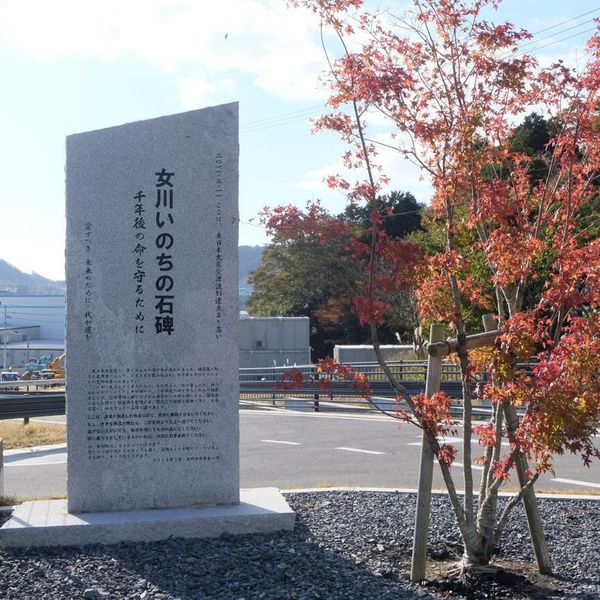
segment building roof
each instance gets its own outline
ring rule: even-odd
[[[27,341],[23,341],[8,343],[6,345],[7,350],[26,350],[29,346],[29,350],[59,350],[64,351],[65,345],[63,341],[57,340],[36,339],[30,341],[28,346]]]

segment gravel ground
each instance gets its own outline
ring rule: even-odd
[[[561,578],[537,578],[534,586],[522,586],[523,580],[517,578],[517,587],[507,588],[504,581],[486,582],[470,581],[468,591],[449,592],[455,583],[444,578],[455,552],[461,553],[446,496],[435,496],[432,507],[430,542],[430,579],[438,579],[433,584],[414,586],[407,581],[415,498],[412,494],[363,492],[318,492],[287,494],[288,500],[298,514],[296,531],[273,535],[229,536],[206,540],[173,539],[154,543],[125,543],[109,546],[0,551],[0,598],[14,600],[122,599],[128,598],[172,600],[213,599],[399,599],[456,597],[477,598],[571,598],[586,600],[600,599],[600,503],[591,501],[539,500],[555,571]],[[536,579],[523,513],[517,509],[508,528],[501,558],[511,569],[521,570],[532,579]]]

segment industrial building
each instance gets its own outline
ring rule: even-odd
[[[63,295],[53,296],[0,296],[0,358],[5,369],[11,366],[22,367],[31,360],[35,360],[43,356],[58,357],[64,352],[65,340],[64,328],[65,324],[65,305]]]
[[[309,335],[310,329],[308,317],[248,317],[242,313],[239,325],[240,368],[306,365],[311,363]]]

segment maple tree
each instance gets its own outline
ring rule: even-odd
[[[248,278],[254,289],[247,305],[250,314],[264,316],[309,316],[311,323],[310,341],[313,357],[320,358],[330,355],[335,344],[369,343],[370,337],[368,327],[360,324],[358,316],[352,309],[354,291],[360,279],[360,262],[356,262],[356,254],[349,246],[349,240],[354,239],[370,222],[370,214],[363,205],[351,205],[337,218],[325,211],[318,203],[307,203],[305,217],[314,223],[310,228],[307,222],[301,236],[299,231],[287,232],[282,228],[275,230],[269,224],[269,230],[272,235],[271,243],[265,250],[261,264]],[[422,207],[411,194],[392,192],[388,199],[377,201],[384,220],[382,224],[391,238],[401,237],[419,228]],[[379,335],[384,343],[396,343],[398,333],[410,341],[417,319],[413,290],[396,292]],[[328,231],[327,222],[339,219],[345,223],[345,228],[335,236],[323,235],[321,230]],[[295,209],[289,216],[293,220],[301,216]],[[401,221],[404,216],[410,217],[406,223]]]
[[[349,339],[360,339],[368,335],[352,311],[347,291],[357,277],[356,265],[344,248],[344,242],[335,238],[325,241],[320,238],[322,243],[314,243],[312,234],[292,239],[276,234],[264,252],[260,266],[248,277],[253,289],[247,305],[250,314],[264,316],[309,316],[311,326],[310,343],[313,357],[322,358],[331,352],[334,343],[347,343]]]
[[[366,176],[355,184],[340,176],[329,177],[328,184],[344,191],[352,203],[364,203],[371,212],[369,231],[356,234],[343,221],[280,206],[265,218],[269,229],[288,235],[341,239],[361,268],[360,288],[353,298],[354,310],[370,328],[378,362],[407,409],[397,415],[421,428],[438,461],[464,545],[463,566],[485,565],[492,559],[512,508],[530,491],[540,474],[552,469],[552,455],[569,451],[579,453],[587,464],[600,453],[593,443],[600,413],[600,240],[593,236],[595,222],[582,228],[580,216],[596,198],[600,165],[600,35],[594,35],[588,43],[589,59],[584,71],[576,74],[561,63],[543,70],[517,46],[532,36],[508,23],[494,25],[481,19],[481,10],[500,5],[499,0],[415,0],[406,16],[368,12],[360,0],[288,0],[320,15],[322,26],[336,33],[343,52],[335,61],[328,53],[331,114],[320,117],[315,126],[337,131],[348,145],[343,160],[349,169],[362,169]],[[458,494],[452,467],[457,450],[443,440],[453,424],[445,395],[411,397],[389,369],[379,351],[378,327],[384,323],[396,291],[416,284],[421,319],[448,324],[455,331],[463,391],[463,499]],[[376,200],[389,182],[377,164],[377,145],[367,137],[365,119],[375,111],[390,122],[398,152],[421,168],[433,184],[432,211],[444,224],[445,249],[425,258],[411,242],[387,236]],[[464,301],[496,313],[501,332],[492,348],[467,351]],[[514,144],[515,124],[534,107],[554,124],[542,157]],[[474,373],[486,368],[492,380],[479,392],[492,401],[492,417],[484,426],[473,426]],[[473,275],[472,257],[457,251],[457,234],[470,231],[490,273],[491,286],[483,286]],[[478,507],[474,504],[472,434],[478,435],[483,451]],[[499,510],[498,491],[516,469],[521,491]],[[549,267],[536,296],[525,303],[526,291],[539,273],[539,260]],[[327,370],[355,380],[356,375],[328,362]],[[531,371],[518,370],[517,362],[536,358]],[[502,438],[508,438],[509,452],[502,457]]]

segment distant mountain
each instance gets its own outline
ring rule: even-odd
[[[252,292],[252,287],[247,280],[249,274],[258,267],[261,263],[264,247],[260,246],[239,246],[239,285],[240,309],[244,310],[247,300]]]
[[[53,281],[35,273],[29,274],[23,272],[0,258],[0,294],[29,295],[52,295],[64,293],[65,285],[64,281]],[[263,247],[259,246],[239,246],[239,281],[240,299],[249,297],[252,289],[247,281],[248,275],[260,265],[262,259]]]
[[[0,258],[0,293],[4,294],[27,295],[59,295],[64,293],[65,289],[65,282],[51,280],[35,273],[29,274],[23,272]]]
[[[260,265],[262,258],[264,247],[260,246],[239,246],[239,283],[240,287],[247,285],[247,281],[248,275]]]

